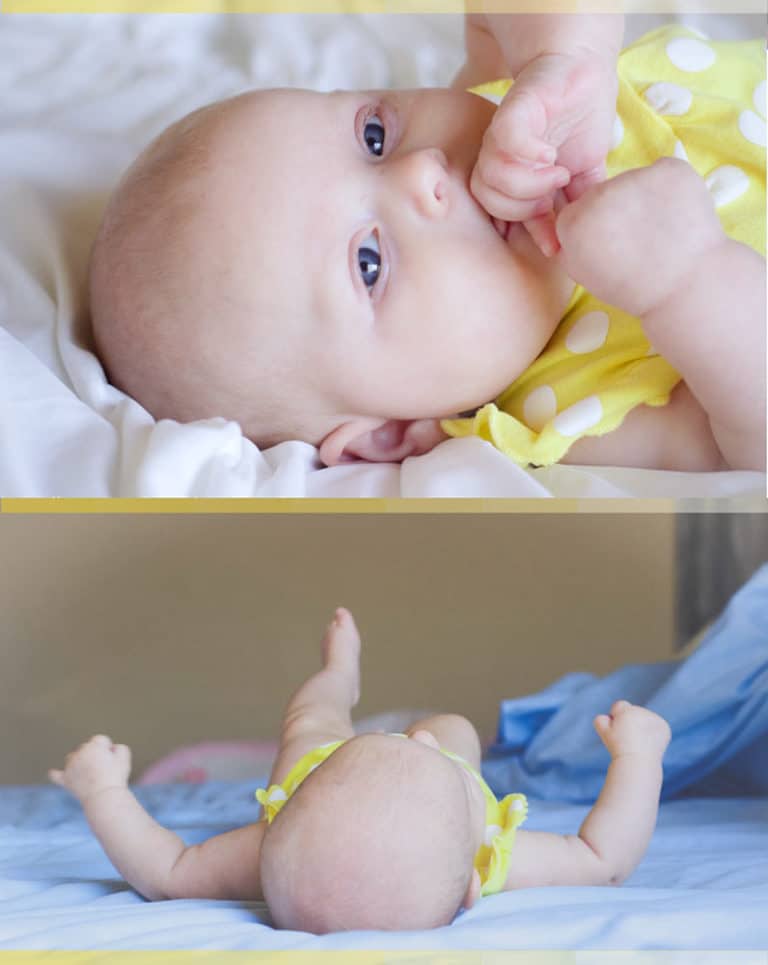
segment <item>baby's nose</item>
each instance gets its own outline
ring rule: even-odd
[[[399,159],[398,172],[404,190],[421,214],[427,217],[441,217],[447,212],[449,199],[449,176],[447,159],[443,151],[437,148],[424,148],[413,151]]]

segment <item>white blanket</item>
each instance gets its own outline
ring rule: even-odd
[[[444,85],[459,66],[462,54],[462,19],[453,15],[148,15],[4,15],[0,24],[0,88],[3,92],[0,166],[0,496],[148,496],[475,497],[544,496],[744,497],[744,506],[765,496],[765,475],[756,473],[688,474],[556,466],[548,470],[523,471],[479,439],[448,440],[427,456],[405,460],[402,466],[356,464],[323,470],[313,447],[293,441],[262,452],[242,436],[237,424],[215,419],[188,425],[155,421],[140,406],[107,383],[91,345],[83,290],[88,252],[105,200],[120,174],[146,142],[174,119],[202,104],[253,87],[284,85],[322,89],[366,87]],[[699,16],[686,19],[712,36],[737,38],[762,34],[763,17]],[[631,17],[628,40],[669,17]]]

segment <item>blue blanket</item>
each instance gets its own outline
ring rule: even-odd
[[[768,566],[763,566],[736,595],[690,657],[647,665],[628,665],[602,679],[586,673],[569,674],[538,694],[502,702],[497,739],[484,765],[484,775],[498,795],[517,791],[545,799],[575,802],[593,802],[602,785],[610,757],[591,726],[595,714],[607,712],[613,700],[623,698],[647,706],[668,719],[674,735],[664,761],[663,800],[682,794],[739,795],[768,794]]]

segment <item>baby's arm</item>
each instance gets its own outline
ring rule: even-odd
[[[293,766],[308,752],[323,744],[351,738],[355,734],[350,715],[352,709],[359,700],[360,681],[359,666],[360,640],[353,618],[347,610],[339,608],[328,627],[322,642],[323,667],[303,684],[290,700],[283,718],[278,755],[270,777],[270,784],[281,783]]]
[[[535,887],[549,885],[593,885],[618,884],[628,877],[640,861],[649,843],[655,824],[663,775],[661,762],[670,737],[669,725],[654,712],[619,700],[612,706],[610,715],[600,715],[595,720],[595,727],[612,758],[602,791],[578,832],[578,836],[518,831],[505,888]]]
[[[624,16],[619,14],[599,15],[568,14],[470,13],[465,16],[465,47],[466,59],[452,86],[462,89],[510,74],[514,78],[535,58],[547,54],[588,51],[591,56],[609,56],[615,61],[622,43],[624,28]]]
[[[81,803],[90,826],[113,864],[128,883],[150,900],[195,897],[249,900],[261,898],[259,863],[261,845],[266,825],[262,823],[254,824],[211,838],[199,845],[187,846],[179,836],[158,824],[145,810],[127,787],[130,768],[130,749],[124,745],[113,745],[108,737],[98,734],[67,756],[63,770],[53,770],[48,773],[53,782],[68,789]]]
[[[652,346],[677,369],[706,417],[704,421],[690,404],[665,407],[646,419],[653,434],[658,436],[665,468],[685,468],[686,452],[680,451],[681,466],[677,466],[663,446],[664,422],[688,420],[691,447],[718,454],[709,468],[753,469],[765,470],[765,260],[750,248],[725,236],[704,181],[687,162],[665,157],[649,167],[629,171],[595,187],[560,213],[556,227],[563,249],[561,256],[566,273],[597,297],[638,317]],[[622,426],[615,434],[620,445]]]

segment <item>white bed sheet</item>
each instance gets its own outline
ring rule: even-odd
[[[322,469],[313,447],[294,441],[260,452],[231,421],[211,420],[195,424],[157,423],[136,403],[109,385],[91,350],[84,295],[87,256],[103,205],[118,176],[144,144],[168,123],[197,106],[254,86],[291,85],[321,89],[446,84],[459,65],[462,51],[462,19],[452,15],[407,15],[408,30],[402,30],[402,15],[13,15],[0,20],[0,89],[4,91],[0,145],[0,497],[204,496],[371,497],[739,497],[744,508],[765,497],[765,474],[737,472],[693,474],[557,466],[546,470],[522,470],[479,439],[450,440],[426,456],[406,460],[402,466],[358,464]],[[680,17],[713,36],[736,38],[763,34],[764,20],[761,16]],[[630,17],[628,40],[670,17]]]

